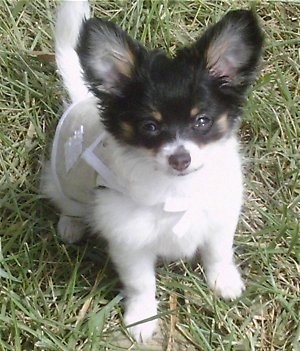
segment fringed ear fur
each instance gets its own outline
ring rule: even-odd
[[[228,13],[217,23],[209,28],[204,34],[192,47],[196,51],[196,55],[203,62],[208,73],[211,78],[217,80],[220,85],[240,89],[241,94],[254,79],[261,54],[263,37],[255,15],[251,10],[236,10]],[[136,67],[147,51],[140,43],[133,39],[124,31],[113,23],[97,18],[93,18],[86,21],[82,26],[77,46],[77,50],[87,83],[96,96],[102,93],[120,94],[124,85],[133,75]]]
[[[141,53],[145,50],[142,45],[133,39],[119,27],[111,22],[106,21],[98,18],[93,18],[88,20],[83,24],[77,46],[77,52],[84,71],[86,81],[95,94],[103,92],[117,94],[126,80],[132,76],[136,62]]]
[[[230,86],[234,87],[241,86],[246,86],[250,84],[254,78],[260,58],[262,49],[263,37],[255,15],[252,11],[246,10],[231,11],[219,22],[208,29],[196,45],[204,49],[205,60],[205,64],[210,76],[219,80],[223,86]]]

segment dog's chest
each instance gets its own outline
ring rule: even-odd
[[[180,257],[191,257],[195,252],[198,247],[202,245],[209,232],[209,226],[210,218],[212,218],[212,210],[200,204],[196,205],[190,205],[183,211],[166,211],[165,207],[158,216],[157,214],[157,232],[158,232],[155,250],[159,256],[165,257],[171,259],[176,259]],[[212,222],[210,226],[214,226]]]

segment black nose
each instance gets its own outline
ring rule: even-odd
[[[178,151],[169,157],[168,161],[170,166],[174,169],[178,171],[182,171],[186,169],[190,165],[191,161],[191,159],[190,155],[187,151],[183,150],[179,150],[181,151]]]

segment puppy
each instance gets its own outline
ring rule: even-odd
[[[233,299],[241,295],[244,287],[240,274],[234,262],[232,244],[242,204],[243,182],[236,130],[240,119],[246,90],[253,81],[259,64],[263,39],[255,15],[249,10],[230,11],[217,23],[206,30],[202,36],[189,46],[178,50],[173,58],[158,50],[148,50],[114,23],[98,18],[90,18],[88,1],[62,3],[58,11],[56,27],[56,57],[58,69],[71,100],[71,104],[60,121],[53,144],[51,159],[45,170],[43,190],[62,212],[57,228],[64,241],[73,242],[81,238],[87,225],[107,240],[110,254],[124,286],[125,298],[125,323],[136,340],[143,342],[152,336],[157,326],[157,319],[138,323],[157,314],[155,275],[155,263],[158,257],[169,260],[188,259],[200,251],[208,284],[217,294],[226,299]]]

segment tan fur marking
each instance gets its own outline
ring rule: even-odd
[[[134,134],[133,127],[129,124],[126,122],[122,122],[121,126],[122,132],[122,134],[125,139],[129,139],[132,138],[133,134]]]
[[[228,123],[228,117],[227,113],[223,113],[225,114],[222,114],[220,118],[217,120],[217,124],[220,129],[221,132],[223,133],[227,132],[229,126]]]
[[[151,114],[151,115],[156,121],[160,122],[162,119],[162,114],[158,111],[153,111]]]
[[[133,54],[127,46],[124,52],[113,51],[113,56],[115,64],[116,65],[119,72],[124,75],[124,76],[131,77],[132,73],[132,67],[133,69],[135,59]]]
[[[193,107],[190,112],[190,114],[191,118],[195,118],[200,112],[200,109],[197,107]]]

